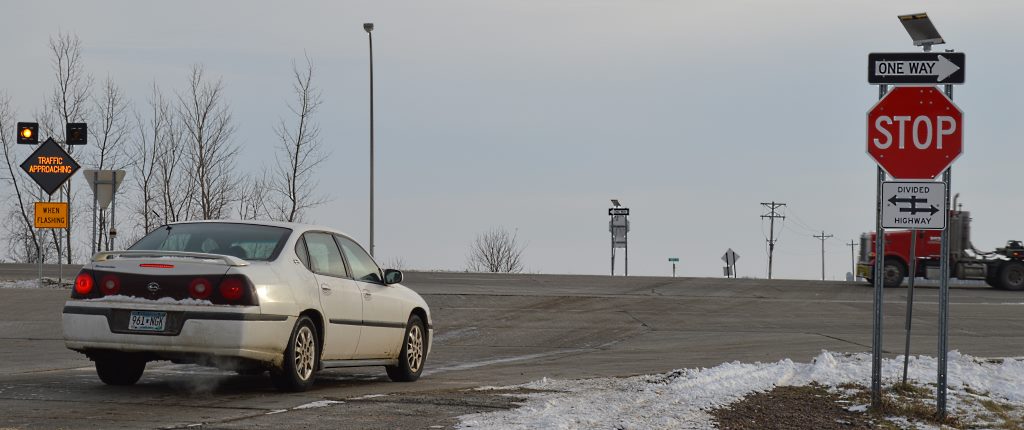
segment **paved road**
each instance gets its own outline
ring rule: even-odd
[[[543,378],[579,378],[634,375],[718,364],[728,360],[773,361],[788,357],[805,362],[823,349],[842,352],[868,352],[871,341],[871,288],[860,283],[679,278],[534,275],[490,275],[455,273],[408,273],[406,283],[425,297],[435,315],[436,341],[424,378],[412,384],[390,383],[379,367],[324,371],[313,390],[297,394],[275,393],[266,377],[243,376],[194,366],[151,363],[139,384],[132,387],[106,387],[96,377],[89,360],[63,348],[58,316],[68,291],[49,289],[0,289],[0,411],[0,428],[174,428],[202,424],[203,428],[448,428],[458,415],[511,406],[509,398],[466,390],[473,387],[516,384]],[[984,357],[1024,356],[1024,294],[968,287],[952,291],[950,346],[966,353]],[[912,353],[935,355],[937,290],[918,290]],[[905,289],[886,291],[884,348],[892,355],[902,351]],[[294,409],[321,399],[342,402],[321,408]]]

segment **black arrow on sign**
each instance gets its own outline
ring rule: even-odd
[[[915,207],[919,203],[926,203],[929,201],[926,199],[920,199],[915,196],[908,198],[901,199],[894,195],[888,200],[891,204],[895,205],[898,203],[910,203],[911,207]]]
[[[933,215],[940,210],[934,205],[929,208],[919,208],[915,206],[908,208],[900,208],[898,212],[908,212],[914,215],[920,212],[930,212],[930,215]]]

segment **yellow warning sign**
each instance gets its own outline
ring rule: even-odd
[[[69,224],[68,215],[68,202],[35,202],[35,228],[68,228]]]

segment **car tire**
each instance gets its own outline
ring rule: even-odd
[[[108,385],[123,386],[133,385],[140,379],[146,366],[146,361],[143,357],[132,354],[120,353],[99,356],[94,359],[95,367],[98,375],[102,382]]]
[[[387,375],[393,382],[409,382],[416,381],[421,375],[424,367],[426,355],[427,335],[424,324],[418,315],[412,315],[408,321],[399,358],[398,366],[386,366]]]
[[[998,283],[1002,289],[1013,291],[1019,291],[1024,290],[1024,262],[1014,260],[1010,260],[1003,263],[998,276]]]
[[[298,320],[289,339],[285,353],[282,367],[271,369],[270,374],[271,379],[276,388],[281,391],[296,392],[304,391],[313,385],[319,363],[319,340],[315,326],[309,317],[301,316]]]

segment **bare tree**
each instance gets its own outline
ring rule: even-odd
[[[254,220],[259,218],[267,213],[267,201],[268,187],[267,180],[260,175],[255,175],[243,181],[244,185],[241,186],[238,202],[237,213],[238,218],[244,220]]]
[[[21,171],[15,158],[14,149],[14,139],[6,132],[0,132],[0,143],[2,147],[5,162],[2,181],[10,184],[16,206],[11,208],[9,212],[9,218],[16,221],[12,223],[5,223],[8,231],[8,248],[16,260],[27,262],[37,262],[43,255],[43,239],[37,235],[28,208],[28,196],[23,192],[19,178]],[[5,92],[0,92],[0,131],[15,130],[16,113],[11,107],[9,95]]]
[[[311,61],[307,55],[305,69],[300,70],[293,60],[293,80],[292,87],[296,100],[287,106],[292,113],[291,124],[283,118],[275,128],[279,141],[277,162],[274,174],[268,185],[274,197],[269,203],[271,219],[287,221],[302,221],[304,210],[323,204],[327,199],[314,193],[318,185],[313,176],[313,170],[326,160],[327,156],[319,136],[319,125],[312,119],[321,104],[321,91],[312,85],[314,69]]]
[[[238,148],[232,144],[231,139],[234,129],[231,115],[224,97],[224,87],[220,79],[213,82],[206,80],[203,69],[199,64],[192,67],[189,87],[184,94],[178,94],[178,115],[183,131],[188,164],[186,171],[196,191],[192,196],[197,210],[196,216],[202,219],[216,219],[224,217],[226,208],[235,198],[237,187],[236,177],[233,173],[238,152]]]
[[[475,272],[518,273],[523,270],[522,257],[525,246],[518,241],[518,232],[512,233],[502,227],[496,227],[478,235],[469,250],[467,270]]]
[[[396,257],[391,257],[383,261],[384,268],[388,268],[404,271],[408,269],[408,266],[404,258],[398,256],[394,256]]]
[[[124,167],[125,143],[133,130],[130,125],[131,106],[113,80],[108,76],[104,83],[100,93],[93,101],[95,114],[89,130],[91,136],[90,143],[94,150],[86,163],[99,170],[116,170]],[[99,208],[97,216],[98,220],[98,236],[92,246],[92,253],[109,246],[111,239],[108,226],[108,209]]]
[[[194,208],[196,184],[186,166],[188,159],[185,138],[185,133],[178,118],[174,115],[169,115],[166,125],[166,132],[163,139],[155,141],[158,146],[154,147],[155,155],[154,159],[157,178],[157,204],[161,223],[167,223],[186,220],[192,217],[195,212]],[[166,104],[162,97],[158,97],[159,103],[158,109],[167,109],[167,113],[171,112],[171,104]]]
[[[87,117],[87,103],[94,79],[85,72],[81,54],[82,44],[77,35],[61,33],[49,39],[49,47],[53,57],[51,61],[57,84],[40,116],[41,134],[55,137],[60,142],[66,142],[65,125],[70,122],[80,122]],[[72,232],[75,225],[69,222],[64,243],[68,265],[72,263]],[[60,189],[60,197],[69,204],[69,212],[73,210],[72,191],[72,180],[69,179]],[[74,147],[65,144],[64,148],[70,155],[74,155]],[[51,229],[55,242],[60,229]],[[58,245],[58,254],[61,254],[61,245]],[[71,221],[77,217],[70,217]]]
[[[169,208],[179,208],[184,200],[181,194],[182,181],[176,175],[181,161],[180,138],[175,130],[174,108],[161,91],[155,82],[143,116],[135,112],[135,126],[138,133],[128,150],[132,163],[130,164],[132,183],[137,193],[137,200],[133,201],[131,210],[136,222],[136,227],[140,229],[142,234],[149,232],[163,223],[168,216],[174,217],[174,212]]]

